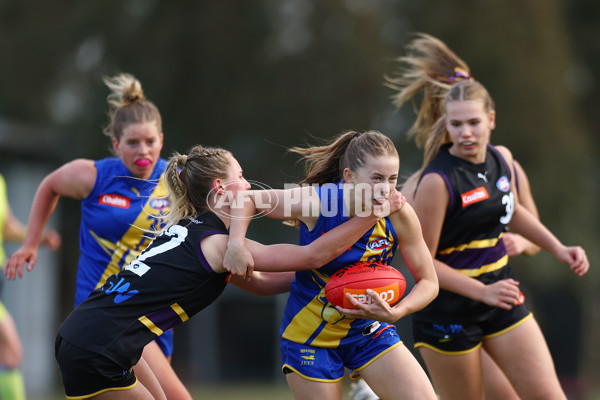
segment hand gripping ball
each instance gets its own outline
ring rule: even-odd
[[[392,306],[398,302],[404,294],[406,287],[406,282],[404,276],[396,269],[378,262],[359,262],[344,267],[337,271],[330,277],[325,287],[325,295],[329,302],[335,306],[340,306],[344,308],[355,308],[350,301],[346,298],[345,294],[348,293],[358,301],[363,304],[373,304],[371,296],[367,294],[366,289],[371,289],[378,293],[381,298]]]

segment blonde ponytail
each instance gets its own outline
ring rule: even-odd
[[[143,91],[141,84],[133,75],[123,73],[112,77],[106,77],[102,80],[112,92],[106,97],[109,105],[109,123],[103,130],[104,134],[112,138],[119,140],[124,129],[132,124],[138,123],[155,122],[159,133],[162,133],[162,119],[160,113],[155,105],[147,99]]]
[[[219,148],[205,147],[198,145],[191,149],[188,155],[174,153],[169,160],[165,173],[165,180],[171,205],[169,212],[165,215],[166,228],[182,220],[208,211],[208,203],[214,179],[226,179],[231,155],[229,151]]]

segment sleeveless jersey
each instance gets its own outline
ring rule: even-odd
[[[511,277],[512,273],[508,264],[508,256],[502,240],[502,235],[514,212],[514,197],[511,191],[511,171],[504,159],[493,146],[488,145],[486,153],[486,162],[479,164],[475,164],[450,154],[448,150],[451,144],[445,144],[440,150],[437,156],[422,174],[436,173],[444,179],[449,193],[449,201],[435,258],[466,275],[488,284]],[[461,318],[468,322],[484,317],[486,310],[491,310],[485,304],[445,290],[440,289],[439,295],[426,308],[413,314],[413,319],[423,321]]]
[[[361,261],[375,260],[386,264],[390,263],[398,246],[396,234],[388,217],[379,220],[375,226],[350,248],[336,259],[317,269],[296,272],[284,313],[280,333],[283,338],[299,343],[320,347],[334,348],[353,344],[361,338],[363,329],[374,321],[363,319],[353,319],[342,315],[326,299],[324,288],[330,276],[344,266]],[[317,188],[321,203],[321,213],[314,228],[310,232],[303,223],[300,228],[300,245],[309,244],[325,233],[348,220],[343,198],[343,184],[328,184]]]
[[[76,282],[75,307],[96,288],[102,285],[110,275],[117,273],[124,266],[128,264],[147,246],[151,239],[140,229],[160,231],[164,225],[159,217],[167,211],[170,205],[163,176],[167,163],[165,159],[159,159],[151,176],[146,180],[133,177],[119,158],[107,158],[95,162],[97,173],[95,185],[89,195],[81,201],[80,254]]]
[[[59,335],[72,344],[86,350],[108,357],[127,370],[138,361],[145,345],[164,332],[187,320],[214,301],[223,291],[227,282],[228,273],[215,273],[206,260],[200,247],[201,239],[213,234],[227,234],[227,229],[221,220],[213,213],[204,213],[196,219],[183,220],[171,227],[153,240],[149,246],[130,264],[117,274],[110,276],[102,287],[97,289],[68,316],[59,329]]]

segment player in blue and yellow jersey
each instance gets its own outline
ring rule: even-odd
[[[422,90],[424,94],[418,116],[412,130],[425,153],[423,166],[414,177],[416,183],[413,196],[408,196],[421,222],[424,238],[433,257],[440,284],[440,295],[431,304],[413,315],[413,329],[416,346],[422,355],[437,391],[442,399],[482,399],[484,394],[482,347],[501,369],[520,398],[566,399],[559,383],[550,353],[536,321],[523,303],[524,299],[510,268],[508,254],[502,239],[507,225],[513,230],[553,254],[580,277],[588,271],[589,263],[584,250],[579,246],[566,247],[524,207],[514,193],[515,179],[510,167],[514,161],[508,148],[490,145],[491,131],[495,128],[496,116],[492,99],[484,87],[472,78],[465,63],[440,41],[428,35],[419,35],[408,47],[414,52],[401,59],[405,64],[402,76],[391,81],[398,91],[397,104],[403,103]]]
[[[140,359],[144,345],[166,330],[186,321],[211,303],[223,292],[230,276],[223,266],[231,204],[227,200],[250,187],[243,175],[242,169],[230,152],[222,149],[197,146],[187,155],[174,155],[167,166],[166,175],[172,205],[166,220],[165,230],[131,263],[120,272],[109,277],[104,285],[97,289],[71,313],[60,327],[56,342],[56,356],[68,398],[90,398],[100,395],[106,399],[131,399],[164,398],[145,383],[137,384],[136,376],[140,368],[132,372],[133,364],[145,369],[144,359]],[[247,246],[258,271],[288,271],[319,267],[343,252],[381,217],[370,212],[364,216],[355,218],[305,246],[285,244],[267,246],[248,241]],[[232,282],[256,294],[265,295],[286,292],[294,275],[290,272],[264,273],[256,272],[250,281],[233,276]],[[400,209],[403,205],[399,195],[385,200],[388,212]]]
[[[20,367],[23,353],[23,347],[19,338],[15,323],[2,301],[0,301],[0,399],[25,400],[26,396],[25,387]],[[3,245],[5,241],[21,242],[25,234],[26,227],[16,218],[12,212],[7,199],[6,184],[4,177],[0,174],[0,262],[4,262],[5,254]],[[43,232],[41,243],[48,246],[52,250],[57,250],[61,244],[60,235],[52,229]],[[3,280],[0,279],[0,294]]]
[[[411,207],[405,207],[380,220],[342,255],[320,268],[296,272],[281,325],[282,368],[295,399],[342,399],[342,380],[346,368],[350,369],[352,377],[362,376],[382,398],[435,399],[435,393],[425,373],[411,353],[401,342],[392,323],[428,304],[437,294],[438,286],[433,264],[420,230],[419,222]],[[283,190],[250,192],[249,214],[257,210],[276,218],[300,221],[300,244],[308,244],[372,204],[377,205],[395,192],[399,166],[398,154],[391,140],[379,132],[369,131],[362,133],[350,131],[342,134],[325,146],[290,149],[302,155],[307,164],[307,177],[299,187]],[[357,309],[336,308],[326,300],[324,288],[329,278],[340,268],[358,261],[374,260],[389,264],[398,248],[416,282],[411,292],[392,308],[371,290],[372,304],[360,304],[349,295],[348,298]],[[226,265],[244,266],[241,240],[247,227],[243,219],[236,219],[231,226]]]
[[[111,92],[108,97],[110,122],[103,132],[111,138],[114,152],[118,156],[97,161],[86,159],[77,159],[64,165],[48,175],[38,189],[33,203],[28,230],[22,247],[7,260],[5,272],[9,280],[21,277],[24,264],[28,263],[27,268],[30,272],[35,264],[41,231],[56,207],[60,196],[81,200],[80,257],[77,271],[75,305],[86,299],[93,289],[102,286],[110,275],[116,273],[140,253],[148,244],[150,240],[144,232],[148,230],[161,230],[161,218],[169,206],[163,179],[166,161],[160,158],[163,142],[162,119],[157,107],[145,97],[140,82],[129,74],[121,74],[104,80]],[[192,399],[190,395],[169,364],[173,343],[172,332],[168,331],[147,347],[144,355],[168,396],[179,399]]]

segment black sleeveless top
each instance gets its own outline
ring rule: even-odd
[[[130,264],[117,274],[110,276],[102,287],[97,289],[68,316],[59,329],[59,335],[72,344],[89,351],[106,356],[126,369],[137,363],[145,345],[167,330],[185,321],[213,302],[224,291],[229,273],[216,273],[211,269],[202,252],[200,245],[201,239],[214,234],[228,234],[225,225],[215,214],[208,212],[196,217],[181,221],[156,237],[144,251]]]
[[[449,201],[435,258],[466,275],[488,284],[512,276],[505,247],[501,238],[506,226],[510,222],[514,209],[514,197],[510,189],[511,171],[501,154],[492,146],[488,144],[485,163],[475,164],[449,154],[450,143],[441,147],[435,159],[425,170],[422,176],[431,173],[436,173],[444,179],[449,193]],[[438,297],[424,309],[414,314],[415,320],[453,320],[457,318],[468,320],[480,318],[490,308],[484,304],[445,290],[441,289]]]

